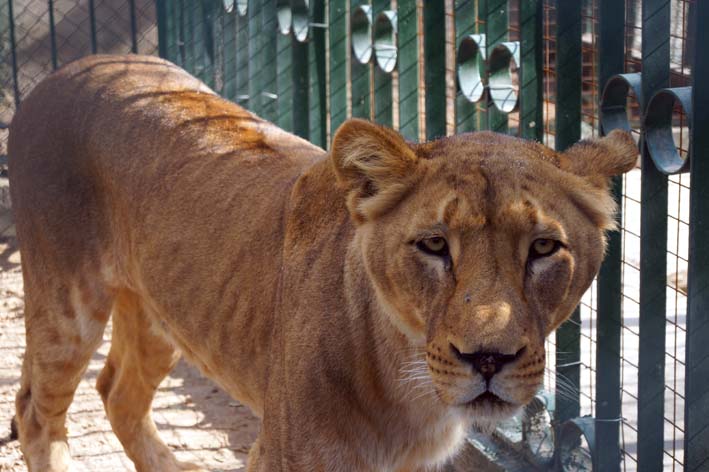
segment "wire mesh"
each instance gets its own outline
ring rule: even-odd
[[[15,110],[15,87],[21,100],[38,83],[50,73],[54,68],[91,53],[123,53],[138,52],[144,54],[157,54],[157,28],[154,2],[150,0],[57,0],[49,1],[27,0],[0,0],[0,17],[9,24],[0,28],[0,122],[8,125]],[[6,154],[7,130],[0,130],[0,155]],[[14,27],[14,46],[16,53],[16,69],[13,75],[12,40],[9,25],[11,21]],[[11,6],[13,13],[12,18],[7,17]],[[16,75],[17,83],[12,78]]]

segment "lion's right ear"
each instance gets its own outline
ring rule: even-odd
[[[393,207],[402,197],[418,177],[419,159],[414,151],[396,131],[359,119],[350,119],[340,126],[333,140],[331,158],[339,185],[347,191],[347,206],[354,220],[360,223],[377,217]]]

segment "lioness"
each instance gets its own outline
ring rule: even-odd
[[[397,132],[360,120],[349,120],[337,131],[329,154],[221,98],[178,67],[157,58],[136,56],[94,56],[69,64],[36,87],[12,121],[9,144],[11,192],[22,255],[26,300],[27,347],[15,413],[21,444],[30,471],[64,471],[71,468],[64,421],[74,390],[112,315],[113,343],[97,385],[114,431],[139,471],[203,470],[195,465],[178,463],[157,433],[149,412],[155,390],[182,354],[263,419],[261,431],[249,454],[248,471],[413,471],[434,469],[455,453],[471,423],[490,424],[519,410],[541,386],[545,361],[544,340],[573,310],[599,268],[604,253],[605,231],[614,226],[614,203],[608,191],[608,177],[629,170],[635,164],[636,146],[628,135],[617,131],[559,154],[539,144],[487,132],[465,134],[422,144],[407,143]]]

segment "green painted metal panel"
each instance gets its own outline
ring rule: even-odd
[[[247,13],[248,19],[249,41],[249,109],[253,112],[260,116],[262,112],[263,98],[262,91],[265,78],[263,74],[264,62],[263,51],[264,39],[262,33],[263,26],[262,19],[262,0],[250,0],[248,4],[248,9]]]
[[[475,34],[476,10],[475,0],[456,0],[454,5],[455,17],[455,33],[456,39],[455,44],[457,49],[463,38],[471,34]],[[462,132],[471,131],[476,128],[475,117],[476,105],[472,103],[460,92],[459,87],[457,88],[455,107],[456,125],[456,132]]]
[[[392,85],[391,74],[382,71],[376,64],[376,59],[372,59],[375,61],[374,74],[374,89],[375,121],[383,125],[391,127],[393,114],[392,113],[393,102],[392,101]],[[372,22],[373,20],[373,28],[378,16],[382,11],[390,9],[390,0],[374,0],[372,5],[373,9]]]
[[[519,71],[520,93],[519,133],[522,137],[539,141],[543,141],[543,46],[543,0],[525,0],[520,3],[520,52],[521,62]]]
[[[581,102],[581,31],[581,2],[572,2],[565,0],[556,0],[557,24],[556,42],[557,46],[556,69],[557,73],[556,88],[557,97],[556,108],[556,149],[561,151],[576,143],[580,138]],[[580,314],[578,308],[569,320],[557,330],[556,339],[557,376],[563,378],[567,384],[565,389],[578,391],[580,376]],[[580,411],[578,398],[570,398],[568,394],[562,395],[557,388],[555,421],[560,422],[579,416]],[[494,123],[492,116],[489,122]]]
[[[370,96],[370,64],[363,64],[359,63],[350,50],[351,101],[352,116],[367,119],[370,117],[370,107],[371,103]],[[360,0],[350,0],[350,13],[351,17],[356,8],[361,5],[368,5],[368,2]]]
[[[398,60],[399,82],[399,130],[403,136],[412,141],[419,141],[419,112],[418,108],[419,92],[418,80],[419,82],[418,41],[417,35],[418,29],[417,9],[415,0],[399,0],[397,20],[398,24]]]
[[[248,17],[239,15],[237,11],[236,26],[236,94],[235,101],[242,106],[248,108],[250,100],[249,79],[250,75],[249,52],[249,38]]]
[[[639,299],[640,303],[638,389],[638,467],[642,470],[661,471],[663,458],[665,337],[666,325],[667,224],[668,191],[667,177],[656,168],[647,150],[642,149],[641,194],[642,208],[641,212],[640,263],[641,269]],[[643,0],[642,9],[643,20],[642,37],[642,93],[647,99],[660,88],[669,86],[670,73],[669,64],[670,0]],[[642,103],[643,111],[647,103]]]
[[[327,99],[326,78],[326,49],[325,20],[325,7],[323,1],[313,1],[311,5],[311,25],[309,47],[309,78],[310,86],[309,109],[309,121],[310,125],[309,138],[312,143],[325,148],[327,144],[327,131],[326,127],[327,117],[326,103]]]
[[[485,29],[486,35],[487,55],[488,59],[495,45],[508,40],[508,9],[507,0],[486,0],[487,4]],[[508,118],[507,114],[500,111],[490,102],[488,102],[488,123],[489,129],[496,132],[507,133],[509,129],[508,126]],[[563,3],[577,3],[567,1]]]
[[[596,416],[600,421],[595,424],[595,461],[600,470],[618,470],[620,463],[619,432],[620,428],[621,406],[620,366],[621,362],[621,307],[622,297],[621,276],[622,240],[620,232],[615,231],[609,234],[606,256],[600,270],[597,281],[596,390]],[[599,63],[599,73],[598,80],[601,90],[609,78],[624,71],[624,41],[625,37],[624,4],[615,0],[601,0],[599,5],[600,25],[600,32],[598,40],[599,56],[603,58]],[[615,199],[619,201],[622,195],[622,177],[612,179],[611,190]],[[617,217],[621,218],[620,205]]]
[[[277,125],[287,131],[293,131],[293,97],[292,54],[293,54],[291,46],[292,40],[290,35],[284,35],[279,33],[277,36],[277,57],[276,61],[277,67],[277,93],[278,97],[277,102],[278,106],[277,117]]]
[[[262,22],[262,33],[261,37],[262,51],[261,55],[262,65],[262,70],[261,75],[262,81],[260,95],[261,93],[261,117],[274,123],[277,119],[278,114],[277,91],[277,66],[276,62],[277,52],[277,42],[278,28],[275,1],[264,1],[261,14]]]
[[[427,139],[432,139],[446,135],[446,98],[445,53],[445,13],[444,2],[424,2],[424,46],[425,80],[425,91],[426,135]]]
[[[347,117],[347,42],[348,20],[346,12],[347,0],[332,0],[329,4],[329,21],[330,79],[330,128],[333,135]]]
[[[693,63],[693,80],[691,142],[691,158],[690,223],[687,331],[686,345],[685,447],[685,471],[697,472],[709,469],[709,341],[709,265],[709,180],[709,106],[709,62],[706,55],[709,48],[709,3],[698,0],[692,8],[689,19],[695,22],[693,29],[696,33]]]

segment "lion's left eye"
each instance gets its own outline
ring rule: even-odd
[[[530,248],[530,258],[536,258],[549,256],[555,253],[561,247],[561,243],[559,241],[551,239],[536,239],[532,244]]]
[[[445,257],[449,254],[447,241],[442,237],[431,237],[419,241],[417,244],[418,249],[428,254],[435,255],[441,257]]]

